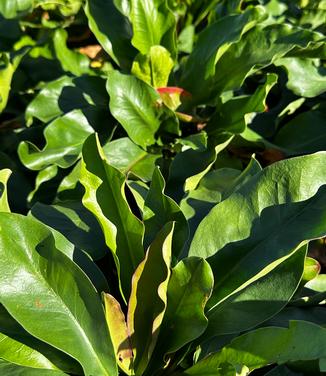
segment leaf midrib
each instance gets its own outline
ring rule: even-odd
[[[83,329],[80,325],[78,321],[64,301],[60,295],[56,293],[52,286],[48,283],[41,272],[37,268],[32,257],[28,257],[29,261],[30,270],[36,273],[32,275],[35,275],[43,286],[47,287],[50,292],[53,297],[54,295],[55,300],[61,302],[63,307],[63,313],[66,312],[71,319],[78,331],[85,340],[88,348],[90,348],[92,354],[94,354],[94,358],[97,359],[97,363],[99,364],[101,369],[104,371],[104,375],[110,376],[103,365],[91,343]],[[29,252],[27,254],[30,256],[33,254]],[[23,327],[25,325],[21,324]],[[68,350],[63,350],[66,351]]]
[[[243,262],[246,258],[250,256],[259,248],[262,243],[266,242],[266,239],[269,239],[276,234],[280,232],[279,230],[281,226],[281,229],[288,226],[288,224],[292,222],[306,210],[314,203],[313,199],[309,204],[301,209],[292,216],[289,219],[284,222],[280,223],[277,227],[277,229],[276,230],[274,226],[274,231],[268,233],[268,235],[256,243],[254,247],[251,251],[246,254],[242,257],[238,259],[238,261],[228,272],[223,278],[219,280],[219,284],[222,284],[225,280],[229,278],[231,274],[233,274],[235,269],[236,270],[239,266],[239,264]],[[212,309],[217,306],[220,302],[224,302],[230,295],[232,295],[233,291],[222,298],[216,303],[214,305],[211,309]],[[307,199],[308,200],[317,196],[315,195]],[[242,284],[238,287],[239,288],[240,288]]]

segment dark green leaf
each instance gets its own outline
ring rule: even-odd
[[[213,274],[209,265],[205,260],[198,258],[186,258],[181,261],[173,268],[170,280],[168,286],[168,294],[167,307],[157,345],[157,351],[163,355],[169,353],[175,352],[188,343],[194,340],[202,334],[207,327],[208,321],[204,313],[205,304],[210,296],[214,283]]]
[[[97,222],[92,214],[88,212],[86,208],[79,202],[70,201],[65,203],[61,203],[56,205],[45,205],[38,202],[31,210],[31,214],[43,223],[56,230],[62,234],[79,249],[84,251],[94,260],[104,257],[107,251],[105,241],[101,230]]]
[[[105,321],[104,313],[99,296],[84,273],[66,256],[56,248],[53,236],[47,228],[33,219],[14,214],[0,213],[0,250],[1,254],[0,261],[1,274],[0,283],[1,302],[9,312],[28,332],[72,356],[81,363],[86,374],[117,375],[114,353]],[[17,235],[12,238],[12,232]]]
[[[215,302],[229,294],[271,262],[287,254],[302,241],[324,236],[325,230],[322,224],[325,217],[325,189],[320,187],[326,183],[326,153],[322,152],[316,154],[291,159],[275,163],[254,176],[245,184],[228,198],[215,206],[199,225],[190,248],[190,255],[208,258],[216,277],[216,291],[213,296]]]
[[[26,110],[26,120],[28,125],[32,124],[34,117],[46,123],[61,115],[65,114],[73,110],[78,109],[85,110],[95,105],[98,107],[108,107],[108,96],[105,89],[105,82],[102,78],[96,77],[84,76],[75,78],[66,76],[63,76],[56,80],[46,84],[34,99],[29,104]]]
[[[127,132],[132,141],[144,148],[155,143],[156,133],[159,129],[164,117],[166,113],[171,116],[174,116],[172,112],[166,108],[161,102],[160,95],[151,87],[136,77],[122,74],[117,71],[110,72],[107,84],[107,89],[110,95],[110,108],[113,116],[117,119]]]
[[[272,363],[282,364],[289,361],[302,360],[321,360],[326,357],[326,329],[311,323],[303,321],[291,321],[288,329],[282,328],[264,328],[253,331],[243,335],[233,340],[230,345],[225,347],[219,352],[208,357],[184,372],[184,375],[199,376],[209,375],[222,376],[236,376],[236,372],[222,373],[219,369],[220,365],[224,363],[228,363],[233,365],[237,369],[247,373]]]
[[[129,297],[131,286],[132,275],[143,258],[144,254],[142,243],[144,229],[142,224],[134,215],[131,211],[125,196],[124,189],[126,180],[124,174],[110,165],[107,160],[97,138],[93,134],[85,142],[83,148],[83,156],[80,181],[85,188],[85,193],[83,199],[83,204],[95,216],[102,228],[106,242],[112,253],[115,261],[120,281],[120,288],[126,300]]]
[[[275,143],[280,146],[287,149],[292,153],[297,154],[318,152],[316,151],[326,150],[325,113],[318,111],[311,111],[302,113],[295,117],[289,122],[282,127],[275,138]]]
[[[224,299],[221,300],[207,311],[207,316],[209,321],[207,329],[203,336],[204,340],[216,335],[222,335],[242,332],[252,328],[260,324],[274,315],[284,308],[294,294],[298,287],[303,273],[306,250],[306,246],[296,248],[291,254],[271,263],[259,273],[244,283]]]
[[[87,0],[85,8],[85,12],[87,16],[90,28],[104,49],[112,58],[115,62],[119,64],[122,68],[129,69],[137,52],[131,45],[132,31],[130,23],[127,17],[120,13],[116,4],[118,2],[111,0]]]
[[[167,222],[175,221],[175,225],[173,238],[172,249],[173,255],[177,257],[181,252],[188,237],[188,225],[186,219],[178,205],[169,197],[164,194],[165,186],[165,181],[160,171],[157,167],[153,174],[151,185],[146,198],[143,213],[143,217],[145,228],[145,232],[144,243],[146,248],[150,245],[158,233]]]

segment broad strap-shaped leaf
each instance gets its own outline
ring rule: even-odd
[[[138,177],[144,181],[150,181],[155,168],[156,160],[161,157],[161,154],[152,154],[145,151],[134,143],[128,137],[124,137],[112,141],[104,145],[103,148],[105,154],[110,164],[114,167],[118,169],[126,175],[129,175]]]
[[[130,16],[133,32],[132,44],[143,54],[147,54],[152,46],[161,45],[167,49],[175,58],[176,54],[176,20],[170,9],[168,8],[166,0],[131,0],[131,12]]]
[[[160,330],[167,304],[167,289],[170,276],[170,267],[172,252],[172,241],[174,225],[171,221],[159,233],[149,248],[144,259],[135,272],[132,282],[132,289],[128,305],[127,323],[130,337],[133,348],[134,360],[134,369],[136,375],[142,375],[148,364],[154,349]]]
[[[213,306],[213,302],[210,303],[210,307],[207,312],[208,322],[208,327],[202,338],[207,339],[217,335],[237,333],[250,329],[260,324],[278,313],[291,299],[298,287],[302,277],[304,268],[304,264],[307,248],[306,246],[298,246],[291,254],[273,262],[256,275],[247,281],[233,292]]]
[[[112,0],[86,0],[85,12],[89,23],[90,28],[106,52],[110,55],[113,60],[123,68],[129,70],[137,51],[131,44],[132,30],[129,20],[121,13],[116,5],[119,2]]]
[[[117,375],[114,353],[106,323],[103,309],[99,296],[87,277],[76,264],[56,248],[52,233],[45,226],[30,218],[8,213],[0,213],[0,270],[0,290],[1,302],[12,316],[30,333],[40,339],[65,352],[80,362],[86,374],[109,376]]]
[[[80,180],[85,188],[85,193],[83,199],[83,203],[87,209],[91,211],[98,221],[103,231],[106,243],[113,255],[116,264],[122,292],[127,301],[130,293],[132,276],[137,267],[144,257],[144,253],[142,242],[144,230],[143,225],[131,211],[125,196],[124,189],[126,180],[124,174],[110,165],[106,159],[98,139],[96,135],[91,135],[84,143],[82,155],[83,155]]]
[[[125,316],[118,301],[110,294],[103,294],[105,306],[106,319],[110,333],[116,357],[116,361],[119,366],[123,371],[129,375],[133,375],[133,356],[132,345],[126,321]]]
[[[203,219],[215,205],[225,199],[249,180],[254,175],[262,170],[262,168],[253,156],[247,167],[242,172],[238,170],[229,168],[222,168],[210,171],[201,179],[197,188],[188,192],[180,202],[180,207],[188,221],[190,233],[188,240],[187,249],[188,249],[199,224]]]
[[[234,43],[238,42],[242,35],[256,24],[260,19],[264,17],[264,13],[261,7],[256,7],[238,15],[229,15],[211,24],[200,33],[198,40],[193,51],[190,55],[188,59],[181,78],[180,86],[186,88],[192,94],[194,103],[202,103],[213,100],[211,93],[214,87],[208,87],[207,82],[211,76],[215,74],[215,64],[230,47]],[[222,72],[216,70],[216,74],[222,75]]]
[[[71,200],[67,202],[54,205],[47,205],[40,203],[38,203],[32,207],[31,212],[32,215],[43,223],[56,230],[64,236],[79,249],[85,252],[94,260],[100,259],[106,255],[107,250],[104,237],[101,228],[92,214],[83,206],[81,202]]]
[[[254,113],[266,111],[267,109],[266,98],[270,91],[277,82],[278,78],[276,74],[267,74],[266,80],[264,84],[259,86],[256,90],[255,93],[249,96],[244,96],[235,97],[224,103],[217,106],[217,111],[211,119],[207,126],[207,132],[212,135],[227,131],[233,134],[237,134],[241,133],[245,130],[247,121],[246,118]]]
[[[90,61],[88,57],[84,55],[79,52],[71,50],[67,47],[67,43],[68,33],[63,29],[58,29],[54,32],[53,39],[53,43],[54,49],[56,56],[65,72],[69,72],[77,76],[80,76],[84,74],[88,74],[89,75],[94,74],[90,68]]]
[[[146,147],[155,143],[155,134],[166,116],[174,116],[171,110],[167,109],[162,103],[160,96],[156,90],[134,76],[121,74],[119,71],[111,71],[108,76],[107,87],[110,97],[110,107],[112,115],[116,118],[126,131],[131,140],[145,149]]]
[[[237,372],[231,373],[222,373],[219,369],[221,364],[228,363],[232,365],[237,369],[242,370],[246,369],[248,373],[265,366],[269,364],[280,364],[303,360],[316,360],[323,361],[326,357],[326,329],[320,326],[304,321],[291,321],[288,328],[282,328],[274,327],[258,329],[238,337],[220,351],[207,357],[183,373],[184,375],[195,376],[213,375],[220,376],[236,376]],[[320,368],[321,372],[325,371],[325,368]]]
[[[32,124],[34,118],[38,119],[45,123],[51,121],[60,116],[77,109],[85,110],[94,106],[105,109],[108,105],[108,96],[105,89],[105,82],[101,77],[84,76],[80,77],[75,77],[63,76],[46,84],[33,100],[28,104],[25,115],[26,121],[28,126]]]
[[[201,75],[202,79],[195,75],[193,70],[189,68],[186,72],[185,76],[180,85],[193,94],[193,100],[197,103],[204,103],[213,102],[216,97],[224,91],[239,89],[246,77],[261,68],[269,65],[275,60],[284,56],[296,46],[300,49],[304,49],[310,43],[318,42],[322,38],[322,34],[317,33],[303,29],[287,24],[274,24],[268,25],[260,24],[252,28],[243,35],[237,42],[235,37],[231,45],[223,45],[216,53],[215,60],[212,60],[202,69],[202,65],[197,63],[197,70],[201,69],[203,73],[197,72]],[[258,21],[257,16],[253,15],[253,22]],[[190,78],[194,76],[198,77],[196,80]],[[193,65],[196,67],[195,59]],[[246,12],[241,16],[245,17]],[[228,16],[231,17],[241,17],[239,16]],[[249,11],[254,12],[254,10],[249,9]],[[200,43],[205,43],[203,39]],[[260,45],[258,50],[256,45]]]
[[[302,241],[325,236],[325,229],[323,225],[326,215],[326,190],[323,186],[326,182],[326,152],[286,160],[275,163],[257,174],[228,198],[215,206],[199,225],[190,248],[189,255],[198,256],[208,258],[216,277],[215,282],[215,291],[211,300],[212,305],[226,296],[259,272],[270,263],[286,255]]]
[[[61,371],[57,370],[53,370],[41,369],[23,366],[8,362],[5,360],[0,359],[0,372],[2,375],[11,376],[60,376],[69,375],[65,373]]]
[[[16,340],[0,332],[0,358],[9,362],[14,363],[18,365],[35,368],[44,369],[51,369],[58,370],[58,368],[53,364],[43,355],[39,352],[28,346],[23,344]]]
[[[165,189],[165,181],[158,167],[156,168],[153,174],[152,181],[145,201],[143,213],[143,219],[145,227],[145,232],[144,241],[145,247],[148,247],[153,241],[163,226],[169,222],[175,221],[175,225],[173,237],[172,251],[174,256],[178,257],[181,252],[188,237],[189,230],[188,229],[188,225],[185,217],[180,208],[173,199],[165,195],[164,191]]]
[[[284,124],[274,139],[275,144],[283,148],[288,149],[291,154],[313,153],[314,152],[325,150],[326,148],[325,120],[325,112],[318,110],[312,110],[307,112],[303,112],[291,119],[288,123]]]
[[[161,46],[152,46],[149,51],[146,55],[142,54],[138,54],[135,59],[132,66],[132,74],[134,75],[149,85],[158,88],[167,86],[168,82],[169,76],[173,67],[174,63],[168,50]]]
[[[0,303],[0,332],[7,337],[19,342],[22,347],[26,346],[27,350],[29,348],[45,357],[58,369],[64,372],[78,375],[82,374],[82,369],[79,363],[74,359],[63,352],[38,339],[27,332],[7,311]],[[28,350],[20,354],[13,354],[11,350],[7,355],[14,356],[18,356],[22,361],[26,358],[20,356],[24,354],[29,354]]]
[[[11,174],[11,170],[7,169],[2,169],[4,170],[0,170],[0,212],[10,212],[10,208],[8,203],[7,190],[7,184]]]
[[[76,263],[80,268],[85,273],[99,293],[103,291],[109,291],[109,288],[107,280],[100,269],[92,259],[92,257],[68,240],[66,236],[52,227],[47,224],[48,221],[42,222],[33,209],[27,215],[32,217],[43,225],[47,225],[47,227],[51,232],[54,238],[56,248]],[[45,208],[45,212],[47,211]]]
[[[286,69],[288,76],[287,87],[295,93],[296,95],[311,98],[318,96],[326,91],[326,72],[324,68],[318,63],[313,59],[287,58],[281,58],[273,63],[277,66],[282,66]]]
[[[213,274],[209,265],[205,260],[195,257],[182,259],[172,270],[171,277],[168,286],[168,295],[167,306],[160,333],[155,351],[154,358],[160,356],[159,361],[162,362],[165,354],[174,353],[185,345],[199,337],[205,330],[209,321],[203,312],[207,301],[211,294],[214,282]],[[161,364],[157,362],[157,367]]]
[[[209,171],[216,160],[217,155],[229,144],[232,139],[231,135],[222,135],[216,140],[216,146],[210,145],[204,150],[200,149],[196,150],[189,148],[178,153],[171,164],[169,177],[167,181],[167,186],[166,191],[167,195],[171,197],[178,203],[180,202],[185,192],[196,189],[200,181]]]
[[[81,110],[75,110],[55,120],[46,127],[44,134],[47,142],[44,148],[41,150],[35,145],[29,142],[22,142],[19,146],[18,150],[19,156],[24,165],[30,169],[35,170],[40,170],[50,165],[54,164],[62,168],[67,168],[74,164],[80,155],[83,143],[88,136],[94,132],[87,119]]]

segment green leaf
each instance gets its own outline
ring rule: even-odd
[[[202,335],[205,340],[217,335],[222,335],[242,332],[252,328],[265,321],[280,311],[290,300],[297,289],[303,274],[307,246],[299,246],[289,255],[272,262],[256,275],[245,282],[226,297],[214,305],[210,304],[207,312],[208,322],[208,326],[206,332]],[[216,278],[216,285],[220,281]]]
[[[141,213],[143,213],[145,202],[148,192],[149,189],[147,185],[141,181],[128,181],[127,184],[135,199],[138,207]]]
[[[120,288],[126,300],[129,297],[131,286],[132,275],[143,258],[144,254],[142,243],[144,229],[142,224],[134,215],[131,211],[126,199],[124,191],[125,183],[125,176],[121,172],[110,165],[106,159],[104,153],[96,136],[92,135],[85,142],[83,148],[83,155],[80,180],[85,188],[85,193],[83,199],[83,204],[97,219],[103,231],[107,245],[110,249],[113,255],[117,269],[120,282]]]
[[[135,59],[132,66],[132,74],[134,75],[149,85],[158,88],[167,86],[168,82],[169,76],[174,65],[174,63],[168,50],[161,46],[152,46],[149,50],[148,54],[138,54]]]
[[[33,0],[12,0],[10,1],[1,1],[0,4],[0,13],[6,18],[10,18],[8,19],[14,18],[18,16],[23,15],[31,9],[33,5]]]
[[[63,29],[58,29],[54,32],[53,39],[54,50],[57,58],[60,62],[64,71],[69,72],[77,76],[85,74],[91,74],[93,73],[89,66],[90,62],[89,58],[82,54],[78,52],[72,50],[67,47],[66,42],[67,44],[68,33]]]
[[[222,168],[210,171],[201,179],[197,188],[188,192],[180,203],[180,207],[188,221],[190,232],[187,248],[189,248],[192,239],[199,224],[203,219],[215,205],[225,199],[249,180],[253,176],[262,170],[261,167],[253,156],[250,162],[244,171],[240,172],[239,170],[227,168]]]
[[[326,329],[311,323],[303,321],[292,321],[288,328],[261,328],[238,337],[232,341],[230,345],[225,347],[219,352],[214,354],[199,362],[194,366],[184,372],[184,375],[198,376],[207,375],[225,376],[226,374],[219,371],[220,364],[229,363],[239,370],[246,369],[248,373],[252,371],[263,367],[269,364],[282,364],[290,361],[303,360],[318,360],[326,357]],[[227,376],[236,376],[236,372],[228,373]]]
[[[107,85],[107,89],[110,96],[110,107],[112,115],[119,121],[128,134],[132,141],[144,148],[155,143],[156,133],[159,129],[165,115],[174,116],[173,112],[167,109],[161,102],[160,96],[154,89],[137,78],[130,75],[124,75],[116,71],[114,71],[109,74]]]
[[[77,264],[80,268],[87,276],[99,293],[103,291],[109,291],[109,287],[106,278],[103,274],[98,266],[93,262],[91,257],[87,253],[80,249],[79,249],[72,243],[61,233],[55,229],[47,225],[35,216],[33,215],[32,211],[29,212],[28,216],[30,216],[39,222],[43,225],[46,225],[53,235],[56,248],[68,257]]]
[[[323,67],[318,65],[313,59],[287,58],[283,58],[275,61],[274,64],[277,66],[282,66],[286,69],[288,74],[288,78],[287,87],[295,93],[296,95],[311,98],[318,96],[326,91],[326,71]]]
[[[174,16],[170,9],[168,8],[166,0],[131,0],[131,12],[130,17],[132,25],[133,33],[132,43],[142,54],[146,55],[152,46],[162,45],[164,47],[170,52],[174,58],[176,55],[176,21]]]
[[[128,308],[127,323],[133,349],[135,375],[142,375],[147,366],[153,352],[160,330],[167,304],[167,287],[171,272],[170,267],[172,252],[172,239],[174,227],[174,223],[168,223],[159,233],[149,248],[144,259],[136,270],[132,280],[132,289],[129,301]]]
[[[60,371],[54,370],[40,369],[22,366],[8,362],[4,360],[0,359],[0,372],[2,375],[9,376],[61,376],[68,375]]]
[[[323,150],[325,150],[326,146],[325,119],[325,115],[322,111],[314,110],[316,111],[303,112],[295,117],[283,126],[275,137],[274,142],[278,145],[289,150],[293,154],[311,153]]]
[[[245,33],[238,42],[235,37],[232,44],[222,46],[221,50],[215,51],[214,60],[211,60],[202,70],[202,64],[198,65],[197,61],[201,61],[201,59],[195,60],[189,59],[189,66],[184,77],[181,81],[181,86],[193,94],[193,101],[196,103],[211,103],[223,91],[239,89],[247,76],[266,66],[270,65],[274,61],[282,57],[296,46],[301,50],[305,48],[308,44],[321,39],[321,34],[295,27],[288,24],[273,24],[268,26],[262,25],[257,25]],[[200,67],[202,73],[193,70],[192,65],[196,68]],[[258,16],[254,14],[252,22],[256,22]],[[205,44],[204,39],[200,43]],[[198,77],[194,81],[192,77]],[[224,37],[224,32],[221,33],[222,37]],[[258,44],[261,48],[256,48]],[[245,17],[246,13],[241,16]]]
[[[46,123],[64,114],[76,109],[86,110],[91,107],[95,106],[98,108],[106,108],[108,105],[108,96],[105,87],[105,82],[102,78],[98,77],[85,76],[73,78],[74,77],[63,76],[54,81],[47,83],[27,107],[25,117],[28,125],[33,124],[33,118],[36,118]]]
[[[278,327],[288,327],[289,321],[293,320],[308,321],[314,323],[318,325],[325,326],[326,322],[326,308],[321,306],[313,307],[299,307],[287,306],[281,311],[276,315],[269,320],[263,323],[262,326],[265,327],[277,326]]]
[[[118,9],[116,5],[117,1],[109,0],[86,0],[85,12],[89,23],[90,28],[106,52],[110,55],[113,60],[123,68],[129,70],[133,60],[137,52],[131,45],[132,29],[129,20]]]
[[[303,241],[324,236],[325,230],[322,225],[325,217],[325,189],[321,186],[326,183],[326,153],[322,152],[315,154],[286,160],[275,163],[254,176],[245,184],[228,198],[215,206],[199,225],[190,248],[189,255],[208,258],[216,277],[216,289],[211,300],[212,305],[226,296],[256,274],[270,263],[285,255]]]
[[[14,53],[12,55],[8,53],[4,53],[0,52],[0,113],[3,112],[7,105],[8,100],[12,82],[13,76],[21,61],[24,56],[27,52],[29,48],[22,48],[21,50]],[[1,3],[0,6],[1,8]]]
[[[106,255],[107,250],[104,238],[101,229],[93,215],[78,201],[69,201],[64,203],[60,203],[56,205],[45,205],[41,203],[38,203],[32,207],[31,214],[41,222],[56,230],[62,234],[79,249],[85,252],[94,260],[98,260]]]
[[[213,98],[211,94],[214,89],[208,85],[211,81],[211,76],[215,74],[215,65],[232,44],[236,43],[246,31],[254,26],[264,15],[262,8],[257,7],[238,15],[229,15],[211,24],[200,33],[196,44],[193,51],[190,55],[185,66],[181,80],[180,86],[185,88],[192,94],[192,98],[195,103],[203,103],[207,101],[211,101]],[[216,72],[219,76],[225,74],[218,70]],[[230,82],[235,72],[234,71],[232,75],[227,77]]]
[[[47,167],[46,167],[38,172],[35,181],[35,186],[33,190],[29,193],[27,200],[31,202],[37,197],[37,193],[42,189],[44,185],[53,179],[58,175],[58,167],[55,165],[51,165]]]
[[[40,353],[46,357],[49,361],[62,371],[78,375],[82,374],[82,370],[80,366],[77,361],[70,357],[66,354],[47,344],[34,337],[30,334],[19,324],[12,318],[2,305],[0,305],[0,332],[9,337],[17,341],[22,345],[32,349]],[[9,355],[14,356],[12,353]]]
[[[40,170],[50,165],[54,164],[62,168],[67,168],[73,165],[79,158],[84,140],[95,131],[90,125],[86,117],[81,110],[75,110],[55,120],[46,127],[44,134],[47,143],[43,149],[41,150],[35,145],[29,142],[22,142],[19,146],[18,150],[19,156],[24,165],[30,169],[35,170]]]
[[[235,97],[224,103],[219,105],[215,114],[211,119],[207,127],[207,133],[212,134],[220,133],[226,131],[235,134],[241,133],[245,130],[247,121],[246,122],[246,117],[258,112],[262,112],[267,110],[266,98],[270,91],[277,82],[278,78],[276,74],[267,74],[265,85],[259,85],[254,94],[246,96]]]
[[[33,219],[14,214],[0,213],[0,255],[0,286],[1,302],[9,312],[29,333],[63,351],[70,355],[81,363],[86,374],[117,375],[114,353],[109,334],[106,326],[104,314],[100,299],[89,280],[76,264],[56,248],[53,236],[47,228]],[[17,235],[12,238],[12,232]]]
[[[8,169],[2,169],[4,170],[0,170],[0,212],[10,212],[10,208],[8,203],[7,190],[7,184],[12,172]]]
[[[127,136],[110,142],[103,146],[103,150],[110,164],[111,165],[125,174],[125,175],[137,177],[145,181],[150,181],[155,168],[156,160],[162,155],[158,154],[152,154],[148,153],[135,144]]]
[[[181,210],[174,200],[164,194],[165,186],[165,181],[158,167],[156,168],[153,174],[151,185],[146,198],[143,213],[143,218],[145,229],[144,243],[146,248],[151,244],[158,233],[167,222],[175,221],[175,225],[173,238],[172,249],[173,255],[177,257],[181,252],[188,237],[188,224]]]
[[[188,343],[196,339],[203,333],[207,326],[208,320],[204,313],[205,305],[211,294],[214,282],[213,274],[209,265],[205,260],[195,257],[190,258],[186,258],[181,261],[173,268],[170,280],[168,286],[168,302],[157,345],[157,351],[163,355],[175,352]]]
[[[209,145],[205,150],[195,150],[188,148],[178,153],[171,164],[169,177],[167,183],[167,187],[166,191],[167,195],[173,198],[176,202],[180,202],[183,196],[186,191],[195,189],[205,174],[210,170],[216,159],[218,153],[224,149],[231,141],[232,137],[228,135],[221,135],[219,139],[216,140],[216,146]]]
[[[0,333],[0,358],[9,362],[14,363],[18,365],[35,368],[46,369],[52,369],[57,370],[57,367],[52,364],[45,356],[30,347],[23,344],[14,339],[13,339],[2,333]]]
[[[118,301],[110,294],[103,294],[103,297],[105,305],[106,319],[109,329],[115,352],[116,358],[117,363],[123,371],[129,375],[133,375],[133,356],[131,340],[129,334],[126,321],[125,316]]]

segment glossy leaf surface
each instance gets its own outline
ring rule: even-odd
[[[73,262],[56,248],[52,234],[46,227],[32,219],[14,214],[1,213],[0,218],[1,231],[0,235],[1,245],[1,277],[0,281],[1,301],[9,312],[24,328],[37,337],[69,354],[80,362],[86,374],[117,375],[112,344],[106,326],[103,309],[98,295],[86,276]],[[18,237],[14,240],[8,233],[9,228],[14,229]],[[50,327],[47,322],[52,322]]]
[[[174,224],[169,222],[159,233],[149,248],[144,259],[135,271],[132,282],[132,289],[128,307],[127,323],[134,354],[134,367],[136,375],[141,375],[147,366],[154,349],[161,327],[164,315],[167,305],[167,291],[170,274],[170,266],[172,254],[172,239]]]
[[[143,258],[144,252],[142,244],[143,232],[143,225],[134,215],[131,211],[127,202],[124,191],[125,181],[125,177],[121,172],[110,165],[107,160],[97,138],[93,134],[85,142],[83,148],[83,156],[81,172],[81,182],[85,188],[85,193],[83,199],[83,203],[87,209],[91,211],[98,221],[103,231],[106,243],[113,254],[120,281],[120,286],[126,299],[130,293],[132,275]]]

